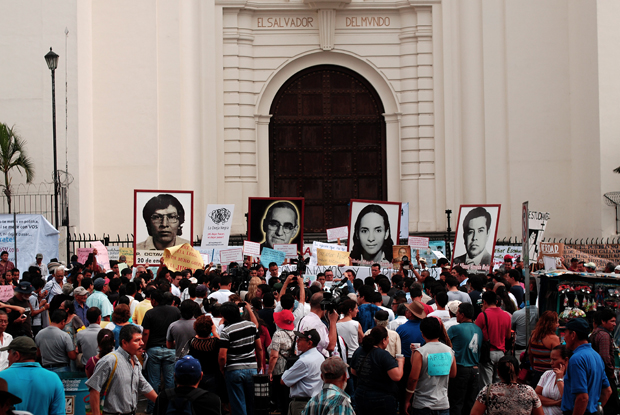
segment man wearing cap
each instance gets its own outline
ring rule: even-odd
[[[457,316],[459,306],[460,306],[461,302],[457,300],[452,300],[454,301],[449,301],[446,306],[446,310],[448,311],[450,316],[449,320],[445,321],[444,322],[444,326],[446,330],[446,331],[451,327],[455,325],[460,324],[459,323],[456,316]]]
[[[203,375],[200,362],[192,356],[188,355],[179,359],[175,364],[174,374],[176,387],[171,389],[167,389],[158,396],[155,404],[154,415],[166,415],[169,410],[174,410],[174,413],[182,413],[186,402],[191,402],[191,409],[194,414],[205,414],[220,415],[220,408],[221,404],[220,399],[216,394],[207,391],[198,387]]]
[[[68,315],[64,310],[56,310],[52,315],[50,325],[39,332],[34,340],[39,348],[42,360],[42,366],[45,368],[55,372],[64,372],[69,371],[70,360],[75,360],[77,356],[76,350],[70,335],[63,331]]]
[[[312,329],[316,330],[320,336],[320,340],[314,344],[318,351],[328,358],[329,354],[334,351],[337,340],[337,331],[336,324],[339,316],[337,312],[333,311],[327,315],[327,311],[321,307],[321,302],[323,299],[323,292],[318,292],[313,295],[310,300],[310,306],[311,312],[302,318],[297,325],[298,331],[304,331]],[[326,316],[329,320],[329,330],[323,321]]]
[[[87,313],[89,308],[86,302],[88,295],[88,291],[84,287],[80,286],[73,291],[75,309],[75,313],[84,323],[87,328],[89,324],[87,317]]]
[[[406,304],[407,309],[406,316],[408,321],[397,328],[396,331],[400,337],[401,341],[401,353],[405,356],[405,361],[403,369],[403,376],[398,384],[399,388],[399,402],[400,408],[405,408],[405,397],[407,382],[411,369],[411,365],[412,345],[415,343],[418,348],[425,343],[425,341],[420,330],[420,323],[426,316],[423,304],[418,301],[412,301],[412,303]]]
[[[90,392],[90,403],[93,415],[100,415],[100,397],[102,390],[105,391],[109,378],[110,381],[103,407],[103,414],[135,414],[138,403],[138,393],[142,394],[152,402],[156,402],[157,394],[146,380],[142,374],[142,368],[136,356],[142,349],[144,345],[140,328],[134,325],[127,325],[122,327],[119,335],[120,347],[113,352],[109,353],[98,361],[93,374],[86,383]]]
[[[310,329],[302,332],[298,331],[294,332],[297,337],[297,348],[301,354],[295,364],[282,374],[281,383],[289,387],[291,401],[289,405],[289,415],[300,415],[306,405],[311,398],[321,392],[322,385],[320,368],[325,359],[323,355],[315,348],[322,339],[316,329]]]
[[[589,263],[585,263],[584,267],[585,265],[586,272],[591,273],[595,273],[596,271],[596,264],[592,262],[587,262]]]
[[[48,269],[46,265],[42,263],[43,258],[43,254],[40,253],[36,254],[36,261],[29,265],[29,267],[36,267],[40,269],[41,271],[41,276],[45,278],[48,274]]]
[[[499,270],[501,273],[505,273],[509,271],[509,270],[513,268],[513,256],[506,254],[503,259],[504,263],[500,266]]]
[[[483,337],[482,331],[477,325],[473,323],[474,312],[474,308],[472,304],[462,303],[458,307],[456,315],[458,324],[451,327],[446,331],[450,338],[455,355],[457,370],[456,377],[449,380],[448,396],[450,404],[451,415],[469,414],[474,403],[479,390],[478,380],[479,374],[479,352]]]
[[[7,346],[0,349],[0,351],[9,351],[9,361],[10,367],[0,372],[0,377],[8,383],[8,392],[21,395],[23,401],[15,406],[15,410],[27,411],[35,415],[65,415],[65,396],[64,387],[58,375],[42,368],[35,360],[37,356],[37,348],[35,342],[30,338],[22,336],[16,338]]]
[[[14,296],[6,302],[9,304],[20,307],[25,310],[20,313],[19,310],[11,310],[9,314],[9,325],[7,330],[13,337],[24,336],[32,337],[32,320],[30,310],[31,305],[29,299],[29,298],[33,291],[33,288],[30,282],[21,281],[18,286],[14,288]]]
[[[7,272],[12,270],[15,266],[12,262],[8,260],[9,255],[7,251],[2,251],[0,254],[0,275],[4,275]]]
[[[62,293],[62,288],[64,281],[65,267],[59,264],[54,267],[53,276],[46,284],[43,290],[48,292],[47,302],[51,304],[52,299],[53,300],[54,296]],[[49,269],[51,263],[47,265]]]
[[[347,381],[347,365],[338,357],[330,357],[321,364],[321,378],[324,382],[320,393],[310,399],[301,415],[355,415],[349,395],[344,391]]]
[[[102,314],[102,319],[105,321],[110,321],[110,317],[113,311],[113,307],[109,300],[107,295],[103,293],[106,282],[104,278],[98,278],[94,283],[94,290],[85,302],[88,307],[96,307],[100,309]],[[137,324],[141,323],[133,321]]]
[[[567,323],[564,330],[564,337],[567,348],[573,352],[568,364],[564,378],[555,380],[564,384],[564,390],[561,403],[561,409],[565,414],[570,412],[574,415],[593,414],[597,413],[597,403],[601,402],[604,407],[612,392],[608,379],[605,373],[605,366],[601,356],[592,349],[592,345],[588,343],[589,326],[587,321],[582,318],[574,318]]]

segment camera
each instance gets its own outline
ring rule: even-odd
[[[238,263],[234,262],[229,265],[228,273],[231,277],[233,283],[233,287],[239,287],[246,290],[249,283],[249,270],[244,267],[240,267]]]
[[[309,262],[309,258],[304,260],[303,255],[299,254],[297,259],[295,259],[291,260],[291,263],[296,265],[296,269],[299,275],[303,275],[306,272],[307,268],[307,263]]]
[[[405,270],[409,270],[411,266],[411,264],[408,257],[407,256],[403,256],[402,259],[402,268]]]
[[[336,285],[332,286],[331,290],[323,292],[323,298],[320,303],[321,309],[326,311],[329,313],[336,310],[340,302],[347,298],[348,292],[348,288],[346,284],[346,279],[340,283]]]

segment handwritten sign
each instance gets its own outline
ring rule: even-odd
[[[259,243],[245,240],[243,246],[243,251],[244,255],[249,256],[259,256],[260,254],[260,245]]]
[[[274,249],[278,251],[284,252],[286,254],[286,258],[297,258],[297,245],[295,244],[274,244]]]
[[[113,261],[111,260],[118,261],[119,259],[120,246],[107,246],[108,256],[109,260]]]
[[[11,285],[3,285],[5,286],[0,286],[0,301],[6,302],[7,301],[14,296],[14,287]]]
[[[101,263],[106,270],[110,270],[111,269],[109,261],[108,251],[105,245],[99,241],[93,241],[95,242],[90,242],[91,246],[97,250],[97,255],[96,257],[98,262]]]
[[[318,248],[317,251],[317,265],[334,265],[345,264],[345,265],[349,263],[349,252],[345,252]]]
[[[429,248],[429,238],[421,237],[411,237],[411,235],[408,239],[408,245],[415,249],[422,249]]]
[[[220,253],[220,263],[227,265],[233,262],[243,262],[243,247],[236,247],[236,248],[221,250]]]
[[[271,262],[275,262],[278,266],[282,265],[285,259],[286,255],[284,252],[275,250],[267,247],[264,247],[262,251],[260,256],[261,264],[267,268]]]
[[[327,229],[327,238],[328,242],[331,242],[336,241],[339,239],[346,240],[344,241],[348,240],[348,229],[347,225],[342,227],[334,228]]]
[[[439,353],[429,354],[427,358],[427,362],[428,372],[429,376],[445,376],[449,375],[452,362],[452,354],[448,352],[443,353]]]
[[[77,249],[78,261],[79,263],[84,264],[88,258],[88,255],[93,252],[93,248],[79,248]]]
[[[164,249],[164,265],[169,269],[175,271],[181,271],[185,269],[190,269],[194,271],[198,269],[202,269],[204,266],[203,260],[201,254],[197,251],[189,244],[183,244]]]
[[[119,250],[119,258],[124,255],[126,258],[126,263],[128,267],[132,267],[133,265],[133,258],[134,256],[133,247],[120,247]]]

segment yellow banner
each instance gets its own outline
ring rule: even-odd
[[[204,267],[204,263],[201,254],[197,251],[189,244],[185,243],[186,244],[174,246],[170,248],[166,248],[164,252],[164,265],[172,271],[181,271],[185,269],[190,269],[193,271]]]
[[[321,266],[334,265],[338,265],[342,264],[349,265],[349,252],[317,248],[317,265]]]
[[[134,255],[134,251],[132,247],[120,247],[119,250],[119,256],[124,254],[126,258],[126,262],[127,266],[131,268],[133,265]]]

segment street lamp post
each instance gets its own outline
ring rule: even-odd
[[[52,105],[53,127],[53,146],[54,168],[54,191],[55,225],[57,230],[59,227],[59,212],[58,203],[59,187],[58,180],[57,157],[56,134],[56,116],[55,93],[55,71],[57,67],[59,55],[53,52],[51,46],[49,51],[45,56],[48,67],[51,71],[52,83]]]

